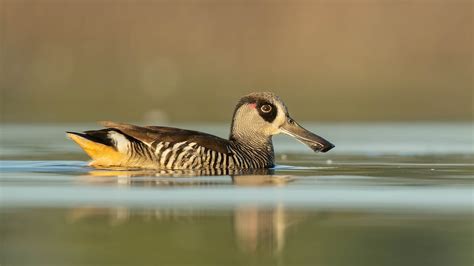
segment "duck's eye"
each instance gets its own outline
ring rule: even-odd
[[[265,113],[269,113],[272,109],[272,106],[271,106],[267,104],[263,105],[262,105],[260,109],[261,109],[261,111]]]

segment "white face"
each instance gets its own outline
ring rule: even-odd
[[[311,132],[303,128],[290,117],[284,103],[275,95],[271,93],[252,93],[242,98],[237,106],[233,119],[231,137],[239,137],[242,139],[254,140],[259,139],[264,140],[273,135],[283,133],[293,137],[307,145],[315,151],[320,151],[325,152],[335,147],[330,142]]]
[[[269,136],[281,133],[280,127],[288,121],[288,113],[285,105],[277,99],[256,98],[251,100],[252,101],[242,104],[236,111],[234,117],[234,131],[245,131],[254,133],[258,133]]]

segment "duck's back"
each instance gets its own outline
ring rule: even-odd
[[[90,166],[101,167],[112,167],[172,169],[232,168],[233,163],[229,151],[229,141],[212,135],[196,131],[168,127],[152,126],[142,127],[128,124],[109,122],[103,122],[105,129],[86,131],[84,133],[68,132],[69,137],[82,147],[93,160]]]

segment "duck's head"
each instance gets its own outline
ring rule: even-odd
[[[241,98],[235,109],[232,122],[231,133],[231,138],[244,140],[250,143],[265,139],[269,139],[272,135],[283,133],[291,136],[310,147],[314,151],[326,152],[335,147],[332,143],[300,126],[295,120],[290,117],[286,106],[280,98],[271,92],[259,92],[249,94]]]

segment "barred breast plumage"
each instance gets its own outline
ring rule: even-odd
[[[271,136],[281,132],[295,137],[309,146],[316,151],[326,151],[334,147],[331,143],[301,127],[289,117],[286,107],[277,96],[271,93],[253,93],[242,98],[234,112],[229,140],[208,134],[200,132],[169,127],[151,126],[137,126],[123,123],[107,122],[101,122],[106,129],[86,131],[82,133],[68,132],[68,136],[82,147],[87,154],[93,159],[90,165],[96,167],[117,167],[167,169],[246,169],[269,168],[274,166],[274,154]]]

